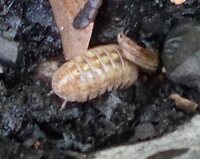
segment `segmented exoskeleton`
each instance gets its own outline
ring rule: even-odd
[[[120,45],[112,44],[100,46],[90,49],[85,53],[79,56],[74,57],[69,61],[62,65],[60,69],[55,73],[52,79],[52,87],[54,92],[60,97],[65,100],[62,106],[62,109],[67,101],[72,101],[83,102],[94,98],[104,93],[113,89],[120,89],[127,88],[133,84],[137,80],[138,76],[138,67],[135,63],[128,60],[124,55],[127,54],[128,48],[126,44],[124,48],[120,48]],[[136,58],[142,58],[138,61],[147,60],[151,60],[153,58],[145,58],[150,56],[146,52],[141,54],[140,57],[136,56]],[[127,42],[127,39],[123,41],[124,35],[118,34],[118,40],[121,45],[122,42]],[[140,47],[139,50],[135,49],[130,50],[131,56],[135,55],[137,51],[144,52]],[[136,45],[136,49],[138,46],[136,43],[128,43],[129,44]],[[153,67],[150,67],[151,72]],[[145,64],[144,61],[141,63]],[[135,46],[131,46],[131,48]]]
[[[96,47],[87,51],[86,53],[80,56],[77,56],[73,58],[68,62],[61,66],[61,67],[55,74],[52,80],[52,87],[55,93],[66,101],[72,101],[83,102],[88,99],[92,99],[104,93],[105,91],[113,89],[118,89],[126,88],[133,84],[138,77],[137,66],[125,58],[121,55],[121,51],[118,45],[107,45]]]

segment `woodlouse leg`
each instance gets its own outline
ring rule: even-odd
[[[64,109],[67,102],[67,100],[64,100],[61,106],[61,110],[63,110]],[[47,95],[47,96],[51,96],[51,95],[55,94],[55,93],[52,89]]]
[[[66,104],[68,101],[66,100],[64,100],[61,106],[61,110],[63,110],[65,108]]]
[[[73,27],[77,29],[82,29],[86,27],[95,19],[99,9],[101,7],[102,3],[103,0],[88,0],[85,5],[83,9],[81,10],[80,11],[76,16],[73,21]]]
[[[52,89],[47,95],[47,96],[51,96],[51,95],[55,94],[55,93]]]

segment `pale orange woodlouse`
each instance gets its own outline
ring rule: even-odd
[[[66,102],[71,101],[83,102],[94,98],[104,93],[113,89],[118,89],[127,88],[133,84],[137,80],[138,76],[138,66],[133,62],[129,60],[124,56],[124,52],[128,51],[126,44],[124,48],[121,48],[119,44],[124,44],[124,42],[131,46],[132,43],[129,42],[127,43],[128,38],[123,34],[119,34],[118,39],[119,45],[115,44],[112,44],[100,46],[90,49],[85,53],[79,56],[74,57],[69,61],[62,65],[59,69],[54,75],[52,79],[52,88],[55,94],[57,94],[60,98],[64,99],[64,104],[63,102],[62,108],[65,106]],[[132,58],[133,57],[135,49],[131,54]],[[141,47],[139,47],[136,43],[132,44],[138,46],[140,51]],[[141,58],[146,60],[149,58],[143,57]],[[152,66],[148,69],[152,71]],[[141,54],[143,55],[149,57],[145,54]],[[137,56],[136,59],[140,57]],[[122,39],[125,38],[125,40]],[[145,64],[145,62],[142,63]]]

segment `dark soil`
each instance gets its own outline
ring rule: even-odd
[[[5,159],[12,158],[41,159],[82,158],[86,157],[82,153],[88,153],[104,147],[124,143],[131,143],[160,136],[176,129],[177,125],[183,123],[190,118],[193,114],[189,114],[175,108],[174,103],[168,99],[169,95],[174,92],[191,99],[191,98],[199,102],[200,96],[196,91],[173,83],[167,80],[160,72],[161,65],[157,72],[152,75],[141,73],[139,80],[134,86],[127,90],[111,92],[91,101],[83,103],[68,103],[65,110],[61,111],[58,109],[62,102],[56,95],[49,97],[46,95],[51,89],[51,85],[47,82],[34,79],[32,75],[37,64],[44,60],[57,56],[62,56],[62,51],[60,35],[53,18],[50,6],[47,0],[0,0],[0,34],[20,43],[17,63],[10,65],[3,65],[4,72],[0,77],[0,158]],[[91,45],[98,45],[104,43],[115,42],[117,33],[123,31],[143,45],[151,46],[157,49],[161,52],[167,34],[173,26],[181,21],[188,19],[196,19],[200,18],[200,2],[197,0],[187,0],[184,5],[176,6],[165,0],[110,0],[104,2],[97,17],[93,35]]]

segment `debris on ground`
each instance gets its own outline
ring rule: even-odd
[[[98,11],[102,4],[103,0],[88,0],[85,4],[83,8],[83,9],[80,10],[76,16],[73,21],[73,26],[77,29],[82,29],[89,25],[90,23],[94,21],[98,13]]]
[[[19,43],[14,41],[8,40],[0,36],[0,58],[1,64],[15,64],[17,60],[19,51],[18,46],[19,48]]]
[[[2,0],[0,3],[0,35],[5,39],[19,43],[19,57],[15,63],[15,67],[6,66],[2,64],[3,72],[0,76],[0,153],[3,159],[16,158],[30,158],[38,159],[45,158],[49,159],[64,158],[84,158],[86,153],[90,153],[108,147],[124,144],[135,144],[139,141],[148,140],[148,138],[158,138],[165,134],[176,130],[179,125],[184,123],[192,117],[195,113],[188,113],[173,106],[175,105],[168,97],[175,92],[182,97],[186,97],[200,103],[200,94],[192,87],[186,87],[173,82],[161,73],[162,62],[154,74],[147,74],[141,71],[139,78],[135,85],[127,90],[115,91],[105,94],[93,100],[82,103],[67,103],[65,110],[59,112],[59,108],[62,102],[60,98],[55,95],[49,96],[47,95],[52,88],[47,79],[43,80],[34,77],[37,66],[44,62],[58,57],[64,60],[59,29],[54,20],[52,10],[48,0]],[[192,21],[199,18],[199,14],[200,6],[198,0],[188,0],[182,5],[174,5],[170,1],[162,0],[154,0],[150,1],[142,0],[114,0],[104,1],[95,19],[94,28],[90,45],[92,47],[107,43],[116,43],[116,37],[119,32],[124,32],[132,39],[142,46],[151,46],[156,49],[160,54],[163,49],[164,41],[170,30],[182,21],[192,19]],[[143,131],[143,136],[136,136],[140,132],[143,125],[148,131]],[[198,26],[194,31],[193,38],[197,37]],[[189,42],[184,45],[191,48]],[[167,74],[169,69],[166,66],[167,60],[165,64]],[[65,13],[62,13],[60,17],[64,17]],[[64,43],[70,47],[70,43]],[[195,41],[194,45],[198,47]]]
[[[152,123],[145,123],[138,125],[135,127],[135,132],[134,132],[135,134],[134,135],[136,140],[139,140],[137,139],[142,140],[149,139],[153,138],[156,134],[154,126]]]
[[[200,93],[200,44],[199,46],[200,38],[200,22],[196,21],[185,21],[187,22],[182,22],[170,31],[165,41],[164,47],[162,53],[162,62],[166,70],[166,74],[168,78],[176,83],[185,85],[192,88],[197,89]]]
[[[66,61],[77,55],[81,55],[81,54],[85,53],[88,48],[93,28],[94,22],[90,23],[86,28],[82,29],[75,29],[73,26],[73,21],[76,16],[83,7],[87,1],[88,0],[80,0],[76,1],[66,0],[58,0],[60,1],[55,0],[51,0],[49,1],[52,7],[54,16],[61,35],[62,40],[63,52]]]
[[[172,94],[169,96],[169,100],[170,99],[174,101],[177,108],[184,110],[187,112],[193,112],[197,109],[198,105],[197,103],[186,98],[179,96],[181,95],[176,94]]]
[[[53,59],[48,59],[48,62],[47,60],[43,61],[39,64],[37,66],[35,69],[33,74],[34,78],[38,80],[38,79],[43,81],[48,82],[50,83],[52,78],[54,74],[59,68],[62,62],[60,61],[65,61],[60,59],[61,58],[51,58]]]
[[[178,127],[178,129],[174,132],[164,136],[163,137],[148,141],[138,143],[138,144],[120,146],[106,149],[107,150],[101,150],[91,155],[90,155],[89,159],[127,159],[125,158],[134,159],[139,159],[137,158],[146,159],[170,159],[174,158],[179,159],[196,159],[200,158],[200,142],[199,138],[200,128],[200,115],[195,115],[197,116],[193,117],[191,121],[183,125]]]

